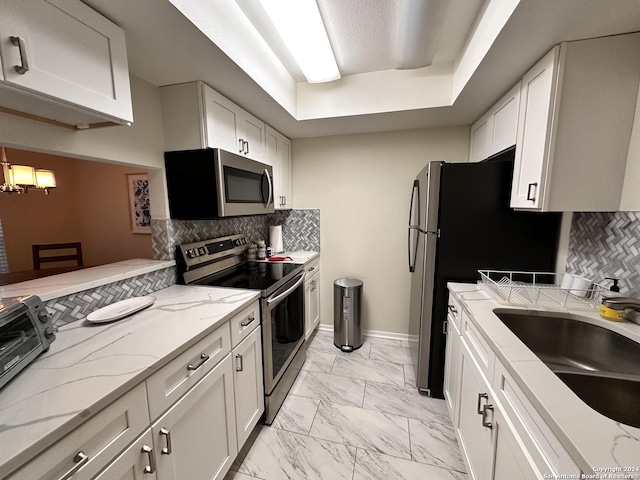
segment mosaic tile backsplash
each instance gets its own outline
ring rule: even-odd
[[[50,312],[54,313],[52,319],[53,323],[58,326],[85,319],[87,315],[97,309],[131,297],[148,295],[152,293],[175,284],[176,280],[176,271],[175,267],[170,267],[94,288],[47,301],[45,305]]]
[[[172,219],[152,220],[152,245],[155,259],[174,259],[176,246],[182,244],[239,233],[245,233],[253,240],[263,239],[268,241],[269,225],[283,225],[283,247],[289,251],[302,250],[320,251],[320,212],[316,209],[311,210],[297,210],[277,211],[275,214],[227,218],[216,220],[178,220]]]
[[[577,212],[573,214],[566,271],[570,273],[578,274],[604,285],[608,288],[612,283],[604,277],[611,277],[620,279],[621,292],[626,296],[640,296],[640,212],[582,213]]]

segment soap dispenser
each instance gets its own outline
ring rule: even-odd
[[[607,298],[616,297],[622,296],[623,295],[618,292],[620,292],[620,288],[618,284],[619,280],[620,279],[609,277],[605,277],[606,280],[611,280],[613,283],[607,292],[605,292],[603,296]]]

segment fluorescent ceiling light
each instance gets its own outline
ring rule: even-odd
[[[263,8],[279,33],[309,83],[329,82],[340,78],[340,73],[317,5],[315,0],[259,0]]]
[[[450,0],[402,0],[399,8],[398,31],[396,54],[399,69],[410,69],[421,68],[432,64],[440,37],[446,13]]]

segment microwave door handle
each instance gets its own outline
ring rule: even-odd
[[[268,191],[267,201],[265,202],[264,206],[268,208],[269,204],[273,203],[273,190],[272,185],[271,178],[267,169],[263,169],[263,175],[266,176],[267,181],[269,190]]]
[[[267,305],[269,305],[276,302],[282,298],[287,296],[288,295],[298,287],[304,280],[305,276],[305,272],[302,272],[298,281],[284,292],[278,294],[267,299]]]

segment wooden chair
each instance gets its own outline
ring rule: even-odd
[[[32,245],[33,263],[33,268],[37,270],[41,269],[41,264],[43,263],[69,261],[77,261],[77,266],[82,267],[83,265],[81,242],[73,242],[71,243],[49,244]],[[50,250],[75,250],[74,254],[65,253],[58,255],[50,255],[42,256],[40,251],[47,251]]]

